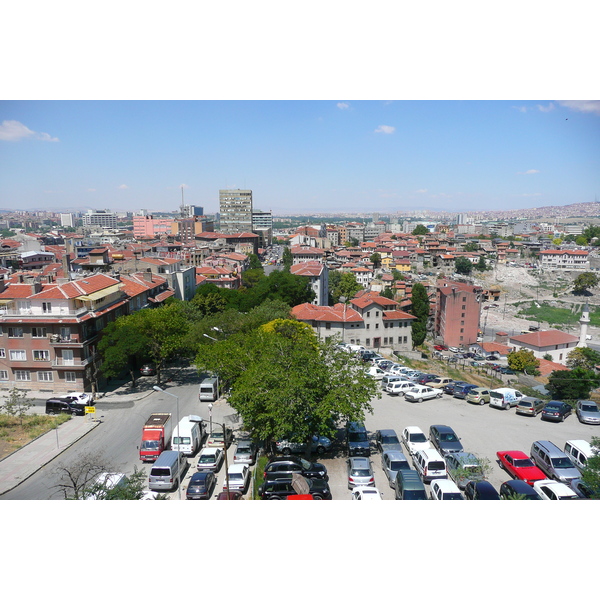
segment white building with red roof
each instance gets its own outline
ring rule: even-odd
[[[523,349],[531,350],[536,358],[542,358],[546,355],[550,355],[553,362],[565,365],[568,354],[579,344],[579,337],[557,330],[552,329],[550,330],[533,332],[515,336],[509,338],[509,342],[515,351]]]
[[[346,303],[339,303],[333,306],[319,306],[307,303],[293,307],[292,314],[295,318],[311,325],[320,339],[326,339],[337,335],[340,340],[346,343],[360,345],[371,349],[387,348],[400,351],[412,351],[412,329],[411,324],[415,317],[401,310],[399,303],[372,292],[365,292]]]
[[[586,270],[590,269],[589,254],[586,250],[574,250],[550,249],[540,251],[538,257],[540,268],[556,269],[575,270]]]
[[[305,261],[291,266],[290,271],[291,274],[308,278],[311,287],[315,293],[313,304],[324,306],[328,305],[328,296],[329,280],[328,275],[329,269],[319,261]]]

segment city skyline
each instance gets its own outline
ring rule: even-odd
[[[30,210],[87,207],[120,211],[177,211],[184,188],[185,203],[203,207],[206,214],[219,212],[219,189],[251,189],[256,209],[280,213],[335,213],[425,211],[481,211],[560,206],[596,200],[600,189],[600,102],[433,100],[366,101],[330,100],[306,101],[1,101],[0,106],[0,208]]]

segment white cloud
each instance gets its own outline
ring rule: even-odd
[[[600,100],[579,101],[575,100],[576,101],[559,101],[558,103],[562,106],[578,112],[591,113],[598,115],[600,115]]]
[[[94,188],[88,188],[87,191],[89,192],[93,192],[98,191]]]
[[[349,109],[350,107],[351,106],[347,103],[343,102],[338,102],[336,106],[340,109],[343,110]]]
[[[549,103],[549,105],[547,106],[539,105],[538,103],[537,107],[539,111],[544,112],[550,112],[555,109],[555,105],[553,103]]]
[[[419,189],[415,190],[415,193],[422,194],[426,193],[428,190],[425,188],[421,189]]]
[[[387,125],[380,125],[375,131],[375,133],[378,133],[391,134],[395,131],[395,127]]]
[[[120,184],[122,185],[118,186],[118,189],[124,190],[126,189],[130,189],[128,188],[130,187],[125,184]]]
[[[540,173],[540,171],[535,169],[530,169],[524,172],[517,172],[517,174],[524,174],[529,175],[536,174]]]
[[[514,106],[516,107],[512,107],[520,112],[525,113],[527,112],[527,107],[523,106]]]
[[[55,142],[60,140],[46,133],[33,131],[18,121],[14,120],[4,120],[0,126],[0,140],[9,141],[17,141],[28,138],[35,139],[42,141],[50,141]]]

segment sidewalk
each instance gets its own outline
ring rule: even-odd
[[[33,440],[18,450],[0,460],[0,497],[21,483],[101,423],[101,422],[87,417],[74,417],[57,428]],[[101,392],[97,395],[96,406],[100,408],[104,405],[139,401],[154,392],[153,387],[156,383],[156,376],[138,378],[136,387],[132,389],[129,381],[114,381],[105,392]],[[195,367],[183,367],[173,366],[165,369],[162,376],[161,387],[167,390],[176,378],[178,384],[188,379],[197,378]],[[35,392],[35,399],[44,401],[59,394]],[[44,412],[43,406],[35,406],[35,412]]]

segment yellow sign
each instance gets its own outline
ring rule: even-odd
[[[88,414],[93,414],[97,411],[96,410],[94,406],[86,406],[85,409],[85,413]]]

